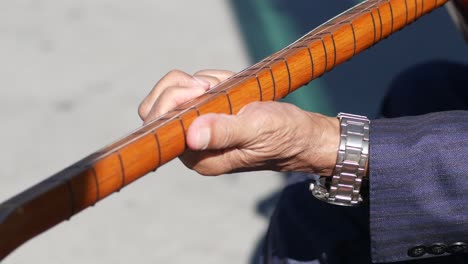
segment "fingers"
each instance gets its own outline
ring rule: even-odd
[[[167,74],[159,81],[157,83],[146,97],[142,102],[139,107],[138,113],[139,113],[141,119],[145,120],[148,114],[151,110],[158,97],[162,94],[165,89],[169,87],[196,87],[200,88],[209,89],[211,83],[200,78],[196,78],[184,72],[177,70],[173,70]]]
[[[186,102],[191,100],[201,95],[208,89],[217,85],[234,74],[233,72],[221,70],[203,70],[196,73],[192,76],[184,72],[177,70],[173,70],[164,76],[154,87],[145,99],[141,102],[138,112],[141,118],[146,123],[155,118]]]
[[[166,113],[180,105],[193,99],[201,95],[207,91],[204,87],[167,87],[162,93],[156,100],[151,109],[144,119],[144,124],[145,124],[158,117]]]
[[[184,154],[181,158],[185,165],[204,175],[218,175],[224,173],[249,170],[261,170],[265,169],[283,171],[299,170],[304,171],[317,171],[309,162],[316,153],[321,153],[323,149],[311,139],[318,139],[322,131],[315,124],[323,118],[318,117],[312,118],[305,112],[292,105],[275,102],[258,102],[248,104],[236,115],[210,114],[199,117],[192,123],[187,132],[186,138],[188,147],[191,151]]]
[[[214,77],[220,81],[218,82],[222,82],[224,81],[230,77],[234,75],[234,72],[225,70],[202,70],[195,73],[194,76],[210,76]]]
[[[240,168],[249,166],[249,159],[242,150],[245,146],[249,145],[255,137],[257,130],[253,129],[252,130],[244,131],[246,120],[240,116],[223,114],[207,114],[199,117],[190,125],[186,135],[188,150],[180,157],[183,163],[188,167],[195,170],[202,175],[212,176],[235,171]]]
[[[217,150],[210,150],[201,152],[191,151],[187,151],[180,157],[185,166],[198,172],[199,174],[207,176],[215,176],[227,173],[242,171],[238,168],[245,168],[249,165],[245,156],[242,151],[232,148],[233,149]]]
[[[212,88],[219,84],[221,81],[217,78],[213,76],[207,75],[194,75],[194,77],[203,81],[207,81],[205,82],[209,83],[209,88]]]
[[[190,126],[187,133],[187,144],[190,149],[198,151],[203,150],[210,150],[225,149],[241,145],[245,145],[255,137],[255,131],[245,131],[241,128],[244,128],[243,121],[239,116],[222,114],[206,114],[194,120],[194,121]]]

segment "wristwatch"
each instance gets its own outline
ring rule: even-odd
[[[336,205],[349,206],[355,206],[360,204],[367,198],[367,188],[363,188],[367,185],[366,171],[369,155],[369,131],[370,121],[366,116],[362,116],[344,113],[340,113],[336,116],[340,121],[340,141],[336,164],[332,176],[322,177],[316,182],[310,184],[310,189],[313,195],[320,200]]]

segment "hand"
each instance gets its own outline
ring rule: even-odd
[[[219,175],[225,173],[256,170],[301,171],[312,172],[324,175],[331,175],[335,164],[339,141],[339,124],[338,119],[304,111],[290,104],[274,102],[256,102],[248,105],[241,109],[237,115],[215,114],[208,114],[198,117],[190,126],[187,133],[187,144],[189,148],[180,158],[186,166],[204,175]],[[179,71],[172,71],[162,78],[143,101],[139,108],[140,117],[147,123],[181,104],[198,96],[227,78],[233,74],[232,72],[216,70],[203,70],[192,75]]]

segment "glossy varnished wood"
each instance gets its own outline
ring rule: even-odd
[[[0,260],[27,240],[94,204],[162,165],[182,154],[185,149],[185,134],[192,121],[198,116],[208,113],[220,113],[235,114],[246,104],[256,101],[277,100],[344,62],[425,14],[446,3],[448,0],[375,0],[364,2],[320,26],[289,46],[239,73],[203,95],[168,113],[131,134],[91,155],[0,205]]]

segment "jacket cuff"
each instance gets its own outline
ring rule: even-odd
[[[413,117],[374,120],[371,124],[369,177],[370,185],[370,217],[371,255],[374,262],[391,262],[438,256],[449,255],[456,250],[456,246],[468,242],[468,158],[468,112],[454,111],[453,112],[437,113]]]

